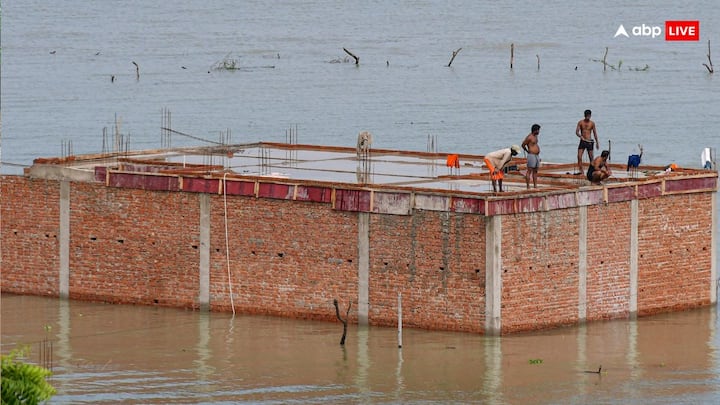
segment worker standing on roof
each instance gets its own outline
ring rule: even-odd
[[[539,124],[532,124],[531,131],[525,138],[521,146],[526,153],[527,158],[526,185],[529,190],[530,186],[530,178],[532,178],[534,188],[537,188],[537,176],[540,163],[539,152],[540,154],[540,148],[538,144],[538,136],[541,128]]]
[[[577,155],[578,167],[578,172],[575,174],[582,175],[583,171],[582,162],[583,155],[586,149],[591,167],[594,159],[593,147],[599,150],[599,144],[596,125],[591,119],[592,111],[588,109],[584,111],[584,118],[579,121],[576,126],[576,136],[580,138]]]
[[[510,147],[495,151],[485,155],[484,162],[490,173],[494,193],[495,192],[502,192],[503,170],[507,164],[511,161],[512,157],[518,155],[522,149],[517,145],[513,145]]]

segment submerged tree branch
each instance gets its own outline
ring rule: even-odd
[[[462,48],[458,48],[458,49],[452,52],[452,56],[447,66],[448,67],[450,67],[455,58],[459,52],[460,52]]]
[[[336,314],[337,318],[343,323],[343,333],[340,341],[340,345],[344,347],[346,337],[347,327],[347,319],[349,318],[349,314],[352,304],[352,302],[349,303],[346,313],[346,318],[344,319],[341,317],[338,303],[337,299],[333,299],[333,305],[335,306]]]
[[[511,43],[510,50],[510,67],[511,71],[513,69],[514,55],[514,43]]]
[[[355,64],[358,65],[359,65],[359,57],[358,57],[351,52],[347,49],[343,47],[343,50],[349,55],[355,59]]]
[[[605,49],[605,53],[602,62],[604,66],[604,69],[602,70],[606,71],[607,65],[608,67],[606,60],[607,60],[608,48],[607,46]]]
[[[707,68],[707,69],[710,74],[714,73],[714,68],[711,59],[711,55],[710,40],[708,40],[708,51],[707,56],[709,65],[705,63],[702,64]]]

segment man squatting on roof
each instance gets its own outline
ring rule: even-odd
[[[597,157],[590,162],[586,176],[588,180],[595,184],[601,184],[601,182],[611,176],[611,170],[607,164],[607,160],[609,156],[609,151],[604,149],[601,153],[601,156]]]

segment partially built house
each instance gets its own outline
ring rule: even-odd
[[[537,188],[526,189],[523,158],[515,159],[504,180],[505,192],[494,194],[481,156],[459,155],[449,168],[446,154],[288,144],[258,143],[198,148],[182,148],[38,159],[21,175],[1,176],[1,204],[2,292],[130,304],[152,305],[335,321],[335,298],[343,310],[352,304],[349,321],[363,325],[397,326],[401,309],[404,327],[492,334],[503,334],[615,318],[629,318],[707,306],[716,303],[717,170],[647,167],[627,171],[625,165],[611,165],[615,175],[602,186],[572,174],[574,164],[542,164]]]

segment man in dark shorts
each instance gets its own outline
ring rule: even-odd
[[[537,175],[540,164],[540,160],[539,156],[540,150],[538,143],[538,137],[541,126],[537,124],[532,124],[531,131],[525,138],[521,146],[527,155],[527,160],[526,185],[529,190],[530,186],[530,178],[532,177],[534,188],[537,188]]]
[[[603,150],[600,157],[594,159],[590,163],[586,176],[588,180],[595,184],[600,184],[604,180],[608,178],[611,174],[610,168],[607,165],[607,160],[609,156],[609,150]]]
[[[576,135],[580,140],[578,147],[577,159],[578,163],[578,171],[576,174],[583,174],[582,161],[584,151],[587,150],[589,160],[592,164],[594,158],[593,149],[593,145],[597,149],[599,149],[599,144],[596,127],[595,123],[590,119],[591,115],[591,110],[587,109],[584,113],[584,118],[577,123],[576,130]]]

